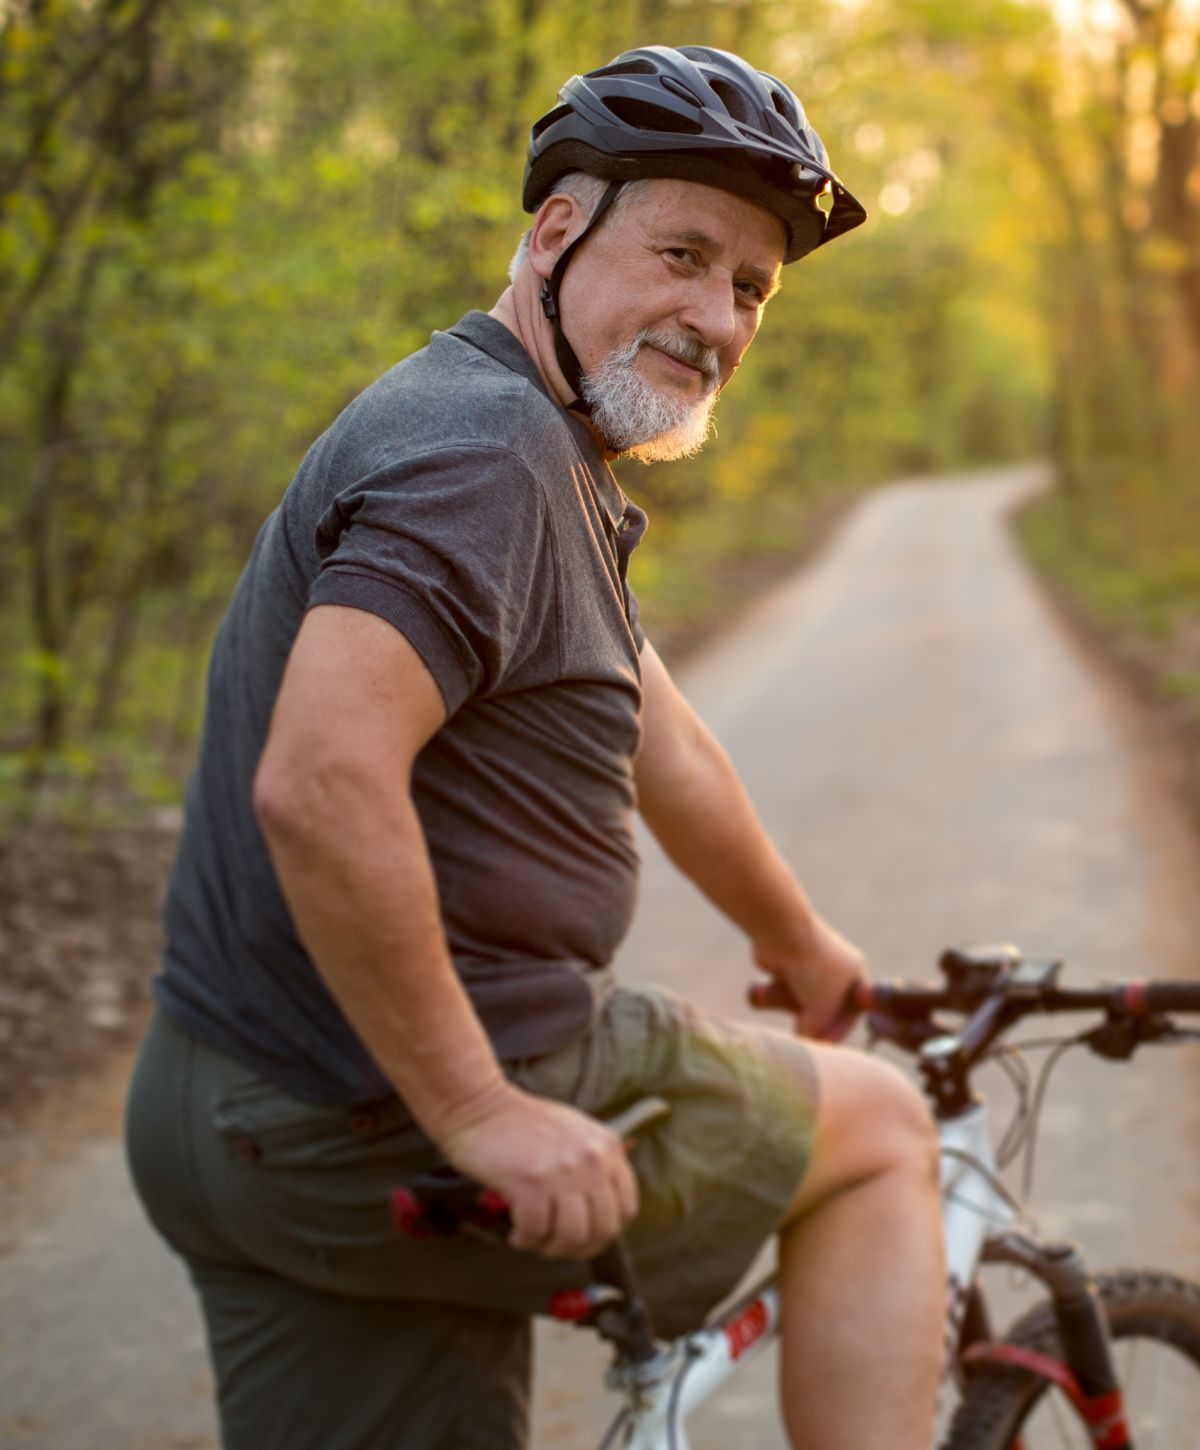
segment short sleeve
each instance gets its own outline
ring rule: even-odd
[[[553,632],[555,588],[546,509],[540,485],[520,459],[502,450],[464,446],[440,449],[382,469],[340,491],[317,525],[317,549],[322,562],[307,605],[340,604],[376,613],[402,632],[419,653],[436,680],[451,715],[470,697],[496,691],[516,668],[538,649],[558,647]]]
[[[640,623],[638,600],[628,580],[628,566],[631,555],[641,542],[647,527],[647,517],[644,511],[630,501],[626,499],[616,538],[617,551],[624,595],[625,611],[637,653],[641,655],[645,642],[645,635]]]
[[[635,646],[639,656],[645,645],[645,634],[640,622],[640,617],[638,601],[635,593],[626,580],[624,587],[625,592],[626,612]]]

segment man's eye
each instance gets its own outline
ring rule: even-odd
[[[671,259],[686,265],[696,265],[699,260],[698,254],[693,249],[687,248],[669,248],[666,253]]]
[[[747,279],[734,283],[738,291],[744,296],[756,303],[761,305],[766,299],[766,295],[760,285]]]

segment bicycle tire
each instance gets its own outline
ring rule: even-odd
[[[1120,1341],[1139,1339],[1167,1346],[1181,1355],[1180,1368],[1190,1362],[1195,1384],[1188,1375],[1192,1418],[1200,1405],[1200,1286],[1167,1273],[1149,1270],[1124,1269],[1098,1275],[1096,1281],[1119,1359]],[[1044,1434],[1029,1438],[1029,1417],[1055,1393],[1051,1384],[1032,1372],[1007,1366],[989,1364],[973,1371],[941,1450],[1009,1450],[1019,1441],[1024,1450],[1050,1450],[1066,1443],[1088,1444],[1085,1436],[1073,1442]],[[1052,1355],[1060,1353],[1052,1305],[1047,1301],[1034,1307],[1014,1323],[1005,1341]],[[1133,1442],[1139,1445],[1137,1416],[1142,1413],[1158,1416],[1158,1406],[1139,1409],[1131,1394],[1129,1407]],[[1169,1436],[1166,1440],[1153,1439],[1153,1444],[1181,1444]],[[1195,1434],[1196,1419],[1190,1418],[1189,1433]]]

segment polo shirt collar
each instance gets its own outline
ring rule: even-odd
[[[533,360],[513,333],[502,323],[490,315],[474,309],[448,330],[451,335],[467,341],[504,366],[532,382],[546,395],[550,396]]]
[[[513,333],[494,317],[479,310],[472,310],[448,330],[449,334],[468,342],[504,366],[530,381],[547,397],[551,396],[531,357]],[[596,477],[605,511],[610,524],[620,537],[619,551],[625,558],[639,542],[646,527],[646,514],[627,499],[599,449],[586,423],[568,410],[562,409],[566,418],[599,466]]]

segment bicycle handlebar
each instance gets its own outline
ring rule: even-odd
[[[899,1030],[890,1034],[902,1045],[915,1049],[928,1034],[949,1030],[937,1024],[935,1014],[950,1011],[969,1019],[960,1031],[970,1050],[985,1045],[1018,1020],[1031,1015],[1091,1011],[1104,1012],[1107,1022],[1136,1024],[1168,1012],[1200,1012],[1200,981],[1138,979],[1107,983],[1092,987],[1062,987],[1056,983],[1057,963],[1025,968],[1016,962],[1005,969],[969,973],[941,984],[898,981],[859,981],[851,987],[837,1014],[850,1019],[866,1014],[879,1026],[885,1024]],[[800,1005],[784,983],[774,980],[752,984],[747,992],[749,1003],[757,1009],[800,1011]]]
[[[1200,982],[1158,981],[1126,983],[1126,992],[1139,994],[1140,1002],[1139,1007],[1131,1009],[1136,1016],[1138,1012],[1149,1013],[1168,1011],[1200,1011]]]
[[[1200,981],[1132,980],[1085,988],[1049,987],[1036,992],[1019,985],[1006,992],[1004,979],[985,991],[965,992],[954,987],[896,981],[863,981],[853,985],[839,1011],[854,1017],[875,1011],[900,1020],[926,1018],[934,1012],[950,1010],[969,1013],[990,996],[999,996],[1012,1005],[1021,1004],[1020,1016],[1086,1010],[1104,1010],[1119,1016],[1139,1017],[1165,1011],[1200,1012]],[[775,981],[751,984],[747,999],[756,1009],[801,1011],[801,1005],[783,982]]]

